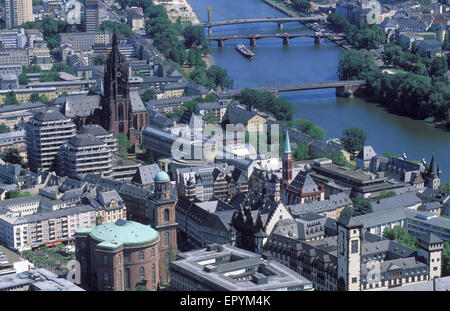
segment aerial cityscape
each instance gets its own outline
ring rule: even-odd
[[[0,291],[138,291],[187,293],[173,302],[182,307],[273,306],[270,292],[326,292],[347,291],[450,291],[450,0],[4,0],[0,6]],[[196,292],[235,292],[221,296],[194,296]],[[239,292],[268,292],[257,296]]]

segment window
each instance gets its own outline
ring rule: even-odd
[[[109,279],[108,271],[107,273],[105,270],[104,275],[104,283],[107,283]]]
[[[144,267],[140,267],[139,271],[139,275],[140,279],[144,279],[145,277],[145,271]]]
[[[169,236],[169,232],[165,232],[165,245],[168,246],[170,241]]]
[[[139,260],[142,261],[144,260],[144,253],[145,252],[141,251],[139,253]]]
[[[103,262],[106,266],[108,263],[108,258],[105,254],[103,257]]]
[[[125,269],[125,287],[128,291],[131,288],[130,283],[131,283],[130,280],[130,271],[127,267],[127,269]]]
[[[119,291],[120,291],[124,290],[122,288],[122,272],[120,271],[118,271],[118,287]]]
[[[352,283],[357,283],[357,278],[355,277],[353,278],[352,279]]]
[[[358,253],[358,240],[352,240],[351,243],[351,253],[353,253],[351,254]]]
[[[80,243],[80,247],[83,251],[86,247],[86,242],[85,241],[81,241]]]
[[[155,284],[156,282],[156,269],[155,264],[152,264],[152,283]]]
[[[164,212],[164,220],[165,222],[169,222],[169,209],[165,209]]]
[[[434,267],[433,270],[433,271],[437,271],[438,269],[438,267]]]
[[[117,264],[121,264],[121,255],[119,254],[117,258]]]
[[[125,263],[130,261],[130,254],[126,253],[124,255],[124,261]]]
[[[155,250],[153,247],[151,250],[152,258],[156,257],[155,256]]]

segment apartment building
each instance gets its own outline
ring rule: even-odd
[[[10,29],[14,27],[25,23],[29,21],[33,22],[34,20],[32,8],[32,0],[5,0],[5,10],[6,28]]]

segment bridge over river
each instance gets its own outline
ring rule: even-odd
[[[300,91],[322,89],[335,88],[337,96],[347,97],[351,97],[355,91],[357,91],[359,87],[365,86],[365,80],[344,80],[342,81],[335,81],[315,82],[292,84],[287,84],[272,86],[267,86],[252,88],[251,89],[261,92],[269,92],[278,95],[279,92]],[[224,97],[237,96],[243,90],[229,90],[216,93],[220,97]]]
[[[309,37],[313,38],[316,44],[321,44],[321,38],[342,38],[346,35],[342,33],[325,33],[315,32],[313,33],[286,33],[266,34],[262,34],[254,33],[256,34],[234,35],[223,35],[206,37],[206,40],[213,41],[217,41],[219,47],[223,47],[224,41],[234,39],[250,39],[250,46],[256,46],[256,40],[266,38],[278,38],[283,39],[283,45],[288,46],[290,39],[294,38],[305,37]]]
[[[322,16],[295,17],[290,17],[272,18],[273,17],[262,18],[235,19],[212,21],[212,17],[208,16],[208,22],[204,22],[199,24],[200,25],[208,28],[208,33],[210,37],[212,34],[212,27],[234,25],[238,24],[257,23],[276,23],[281,31],[284,23],[293,23],[291,22],[307,23],[322,22],[326,20],[326,18]]]

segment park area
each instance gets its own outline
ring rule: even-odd
[[[61,276],[65,276],[68,272],[67,263],[71,260],[75,259],[75,252],[71,250],[66,246],[62,244],[58,244],[48,247],[42,246],[33,250],[27,250],[22,252],[22,256],[34,264],[35,268],[45,268]]]

